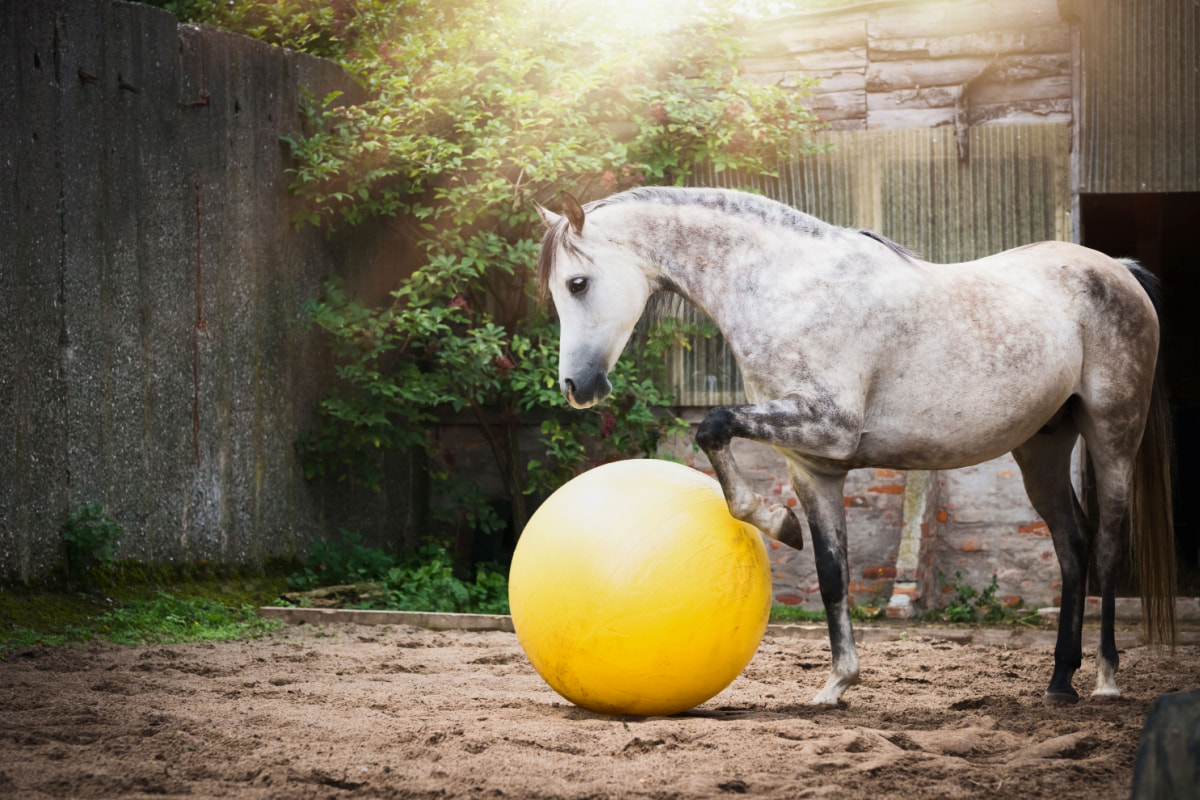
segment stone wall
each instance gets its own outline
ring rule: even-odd
[[[355,90],[346,73],[331,63],[212,29],[179,25],[172,15],[149,6],[103,0],[11,0],[0,4],[0,293],[0,580],[29,580],[52,570],[62,557],[60,526],[85,503],[101,503],[124,531],[118,556],[161,562],[198,559],[248,564],[301,552],[311,540],[342,524],[375,534],[404,526],[407,471],[398,470],[391,511],[381,499],[333,494],[306,482],[292,447],[298,432],[308,426],[330,373],[318,339],[303,323],[301,310],[330,274],[353,272],[352,279],[386,267],[381,231],[360,231],[337,241],[291,227],[294,202],[288,190],[288,151],[279,136],[297,131],[302,86],[321,97],[333,89]]]

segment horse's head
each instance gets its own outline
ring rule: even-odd
[[[626,231],[605,222],[605,215],[594,208],[585,227],[585,211],[574,198],[564,194],[564,214],[558,215],[540,208],[547,230],[543,239],[538,273],[540,285],[550,290],[561,324],[559,364],[559,388],[574,408],[587,408],[604,400],[613,389],[607,376],[619,357],[635,326],[651,293],[651,283],[636,254],[621,237]]]

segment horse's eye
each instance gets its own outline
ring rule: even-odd
[[[569,290],[572,295],[579,295],[586,291],[588,284],[588,279],[583,277],[576,277],[569,280],[567,284]]]

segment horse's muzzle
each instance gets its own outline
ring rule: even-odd
[[[578,383],[570,378],[564,378],[561,390],[571,406],[578,409],[585,409],[595,405],[605,399],[613,390],[605,372],[599,372],[592,376],[586,381]]]

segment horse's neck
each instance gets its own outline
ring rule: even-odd
[[[779,281],[783,270],[795,276],[799,272],[811,273],[813,278],[828,264],[815,254],[819,241],[810,234],[758,223],[754,220],[734,218],[713,209],[694,206],[681,206],[657,210],[649,219],[627,221],[633,234],[649,252],[659,273],[650,277],[662,286],[678,293],[720,325],[723,308],[729,306],[730,299],[756,293]]]

